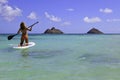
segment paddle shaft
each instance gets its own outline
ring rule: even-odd
[[[33,27],[35,24],[40,23],[38,21],[36,22],[27,28]]]

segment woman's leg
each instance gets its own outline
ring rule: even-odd
[[[20,46],[23,46],[24,40],[24,38],[22,36],[21,39]]]
[[[26,46],[28,46],[28,37],[26,36],[25,38]]]

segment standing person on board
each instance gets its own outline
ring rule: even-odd
[[[28,39],[28,35],[27,31],[31,31],[32,29],[32,27],[27,28],[24,22],[21,22],[20,25],[20,27],[17,33],[18,34],[20,34],[20,31],[22,33],[21,38],[20,46],[23,46],[24,40],[26,44],[24,45],[27,46],[29,41]]]

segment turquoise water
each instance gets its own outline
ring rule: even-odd
[[[16,50],[11,47],[11,45],[20,43],[19,42],[20,36],[15,36],[12,40],[8,41],[7,38],[8,35],[0,35],[0,80],[119,80],[120,78],[120,35],[30,35],[29,37],[29,41],[35,42],[37,44],[35,46],[28,49],[20,50]]]

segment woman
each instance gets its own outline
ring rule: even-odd
[[[27,31],[31,31],[32,29],[32,27],[28,28],[26,27],[24,22],[21,22],[20,27],[20,28],[17,33],[18,34],[20,34],[21,31],[22,33],[21,39],[20,46],[23,46],[24,40],[26,44],[24,45],[27,46],[28,44],[28,35]]]

